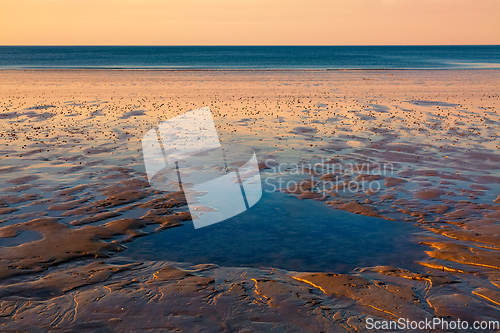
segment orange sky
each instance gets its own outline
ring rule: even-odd
[[[500,44],[500,0],[177,0],[0,0],[0,45],[339,45],[444,44]]]

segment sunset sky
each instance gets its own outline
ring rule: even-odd
[[[500,0],[494,0],[172,0],[0,0],[0,45],[352,45],[435,44],[500,44]]]

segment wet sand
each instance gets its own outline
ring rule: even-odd
[[[437,316],[465,320],[497,320],[500,316],[500,237],[500,158],[499,77],[497,71],[168,71],[5,71],[0,71],[0,215],[0,323],[3,330],[47,331],[54,329],[85,331],[195,331],[212,332],[362,331],[366,317],[422,319]],[[405,267],[396,259],[388,266],[363,266],[342,274],[326,266],[317,272],[276,267],[270,268],[217,266],[210,262],[186,263],[167,260],[133,261],[120,253],[137,238],[192,226],[183,193],[162,193],[149,187],[143,167],[140,138],[160,121],[206,105],[211,106],[221,138],[256,148],[264,180],[277,194],[303,200],[319,200],[334,213],[338,210],[414,225],[421,231],[414,238],[425,249],[413,267]],[[289,184],[304,184],[298,188]]]

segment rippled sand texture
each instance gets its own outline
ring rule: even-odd
[[[500,159],[499,76],[497,71],[206,71],[0,71],[0,296],[0,330],[48,331],[52,329],[88,331],[158,331],[215,332],[360,331],[367,316],[390,319],[447,316],[464,320],[497,320],[500,316]],[[142,163],[141,137],[160,121],[208,104],[214,112],[221,137],[257,148],[264,178],[292,180],[306,184],[299,189],[280,185],[275,189],[301,199],[322,200],[333,208],[422,226],[421,242],[428,245],[427,258],[414,273],[400,268],[395,261],[391,267],[361,267],[349,274],[292,272],[278,269],[236,268],[166,262],[132,263],[118,255],[125,243],[153,232],[166,232],[190,219],[182,193],[163,193],[149,188]],[[330,188],[314,189],[326,181],[334,183]],[[298,174],[292,172],[294,165],[305,165]],[[381,172],[377,165],[391,166]],[[348,164],[354,171],[344,172]],[[327,161],[319,168],[313,164]]]

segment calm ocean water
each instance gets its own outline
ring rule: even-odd
[[[486,45],[484,46],[0,46],[0,69],[72,68],[131,69],[500,69],[500,45]]]

